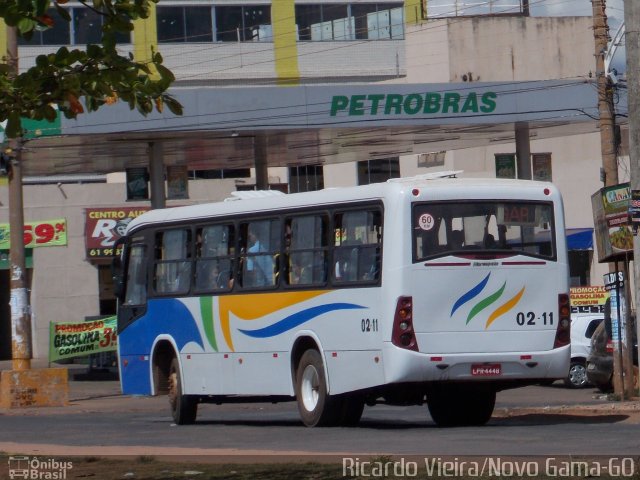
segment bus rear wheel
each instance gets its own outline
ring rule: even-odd
[[[194,423],[196,419],[198,403],[196,397],[183,394],[183,388],[178,359],[174,357],[171,362],[169,374],[169,399],[172,416],[176,424],[181,425]]]
[[[321,355],[316,349],[309,349],[301,356],[296,372],[296,395],[299,413],[302,421],[308,427],[336,425],[339,421],[341,412],[339,399],[329,396]]]
[[[460,388],[451,387],[439,389],[430,393],[427,398],[429,413],[436,424],[440,427],[471,426],[483,425],[489,421],[494,410],[496,394],[495,390],[485,389]]]
[[[340,405],[341,411],[339,420],[339,424],[343,426],[356,426],[360,421],[365,405],[365,400],[363,396],[356,394],[344,394],[342,400],[342,405]]]

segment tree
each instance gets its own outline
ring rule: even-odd
[[[4,63],[0,64],[0,121],[8,120],[5,132],[8,138],[18,138],[22,135],[21,118],[53,121],[57,114],[56,107],[67,118],[75,118],[86,110],[94,111],[104,105],[121,100],[144,115],[156,110],[162,112],[165,106],[176,115],[182,115],[182,105],[166,91],[175,79],[172,73],[162,64],[163,60],[160,52],[152,52],[151,59],[148,63],[136,62],[131,54],[124,56],[117,53],[115,36],[119,33],[130,33],[133,29],[133,20],[149,17],[151,5],[159,0],[80,0],[81,4],[103,17],[101,44],[88,44],[85,50],[60,47],[56,52],[38,56],[33,67],[22,73],[16,71],[16,59],[4,57]],[[8,26],[15,27],[18,35],[30,40],[35,31],[41,31],[53,27],[54,21],[49,10],[55,8],[63,21],[72,21],[64,5],[69,0],[1,0],[0,5],[0,15]]]

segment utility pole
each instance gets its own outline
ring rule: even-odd
[[[619,184],[617,161],[618,147],[615,132],[615,115],[613,101],[613,86],[608,76],[605,65],[605,59],[609,46],[610,37],[606,13],[606,0],[592,0],[596,69],[596,77],[598,96],[599,122],[601,139],[601,155],[605,187]],[[621,349],[614,354],[614,373],[613,378],[614,390],[623,400],[626,396],[624,392],[628,392],[632,376],[632,365],[628,360],[630,350],[626,347],[629,343],[629,336],[623,336],[622,346],[617,344],[614,338],[614,343]],[[629,322],[622,318],[618,318],[618,328],[627,327]],[[617,263],[609,263],[609,272],[615,272],[618,268]],[[630,299],[626,298],[626,303],[630,304]],[[623,271],[628,271],[625,264]],[[629,279],[626,280],[628,286]]]
[[[8,171],[10,247],[10,294],[12,353],[12,370],[0,370],[0,407],[11,408],[34,406],[56,406],[65,405],[68,400],[68,372],[63,368],[31,369],[32,351],[31,313],[29,298],[25,257],[23,200],[21,159],[22,155],[22,141],[18,139],[9,139],[7,153],[10,158],[10,167]],[[18,55],[17,32],[15,27],[7,27],[7,45],[6,60],[12,78],[19,76],[18,63]]]
[[[628,94],[629,128],[630,181],[632,192],[640,190],[640,66],[640,3],[636,0],[624,0],[624,15],[626,30],[625,44],[626,48],[626,70]],[[634,261],[635,306],[640,305],[640,261]],[[640,240],[637,233],[634,237],[634,259],[640,259]],[[636,327],[640,339],[640,322],[636,315]],[[640,393],[636,390],[636,396]]]
[[[615,121],[614,117],[612,88],[605,69],[605,56],[608,48],[609,36],[609,30],[605,12],[606,0],[592,0],[593,12],[593,22],[595,46],[596,74],[600,130],[601,136],[601,148],[602,162],[605,178],[605,186],[618,185],[617,151],[615,137]]]
[[[12,345],[12,369],[18,371],[31,369],[32,345],[31,319],[27,284],[24,239],[24,224],[22,178],[20,156],[21,158],[21,145],[19,140],[12,138],[9,142],[9,155],[11,159],[11,167],[8,174],[9,205],[10,251],[10,294]],[[7,60],[13,77],[18,76],[18,51],[16,27],[7,27]]]

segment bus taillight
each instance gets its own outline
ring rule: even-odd
[[[570,309],[569,294],[558,294],[558,308],[559,316],[555,339],[554,344],[554,348],[564,347],[570,343],[570,327],[571,323],[570,316]]]
[[[392,343],[401,348],[418,351],[418,347],[413,327],[412,302],[412,297],[408,296],[398,297],[394,320],[392,336]]]

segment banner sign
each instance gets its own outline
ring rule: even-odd
[[[604,313],[604,309],[606,301],[609,297],[609,292],[602,286],[586,286],[582,287],[570,287],[570,301],[571,313]]]
[[[592,206],[598,254],[600,263],[617,260],[626,259],[629,255],[633,255],[633,233],[629,219],[629,210],[632,197],[629,183],[624,183],[601,189],[592,195]]]
[[[151,208],[143,206],[141,207],[125,207],[89,208],[85,210],[85,240],[87,256],[90,259],[105,258],[109,258],[118,253],[113,251],[113,245],[125,233],[128,223],[135,218]]]
[[[51,246],[62,246],[67,245],[66,219],[56,219],[36,222],[26,222],[24,225],[24,244],[25,248],[29,248]],[[9,224],[0,224],[0,249],[10,249],[10,231]]]
[[[64,359],[117,350],[117,318],[113,316],[102,319],[77,323],[50,323],[49,363]]]

